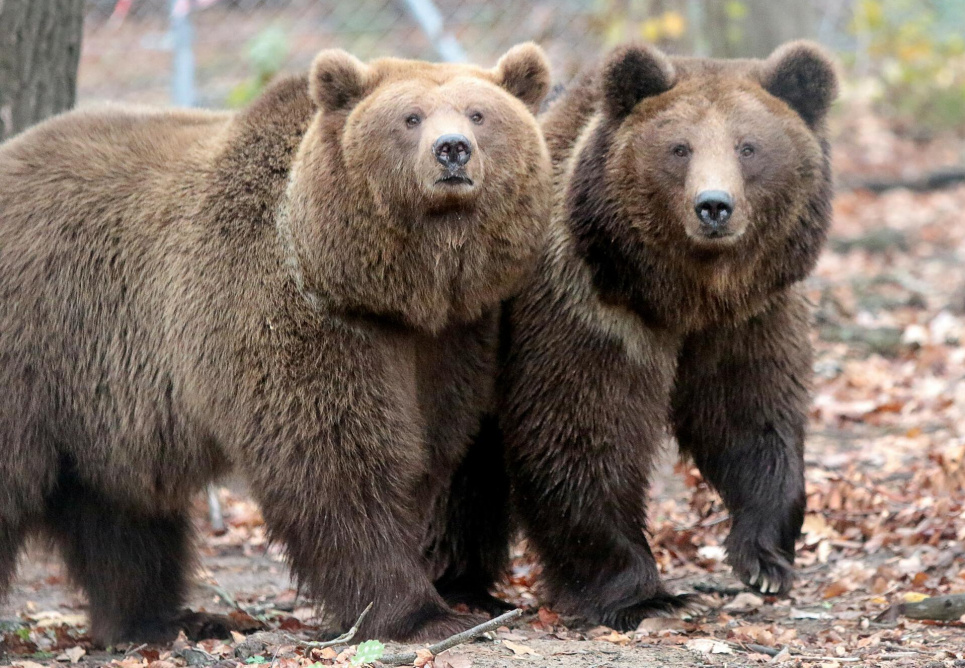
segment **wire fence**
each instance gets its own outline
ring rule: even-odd
[[[560,0],[87,0],[78,94],[80,105],[101,100],[222,107],[243,105],[274,73],[306,70],[315,54],[324,47],[343,47],[363,59],[389,55],[432,60],[465,60],[490,66],[512,45],[529,39],[539,42],[548,53],[557,79],[565,81],[608,46],[632,38],[654,42],[674,53],[762,56],[778,42],[797,37],[812,37],[839,51],[852,54],[857,71],[867,67],[869,52],[854,28],[859,7],[866,17],[872,4],[914,13],[926,4],[951,30],[965,22],[965,2],[958,0],[856,0]]]
[[[244,88],[269,71],[306,71],[314,55],[323,48],[341,46],[363,59],[389,55],[432,60],[463,59],[491,66],[512,44],[531,39],[541,42],[560,71],[571,71],[603,45],[594,4],[573,0],[548,0],[524,3],[514,0],[364,0],[316,2],[309,0],[138,0],[88,0],[79,77],[79,102],[118,100],[152,104],[189,103],[218,108],[245,99]],[[192,93],[177,90],[182,76],[190,76]]]

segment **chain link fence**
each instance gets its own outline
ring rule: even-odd
[[[88,0],[78,90],[80,104],[108,99],[150,104],[193,103],[199,106],[222,107],[246,101],[248,88],[276,72],[304,72],[319,49],[343,47],[364,60],[385,55],[433,60],[460,58],[488,66],[512,45],[529,39],[540,41],[561,73],[574,70],[601,47],[604,40],[598,25],[599,9],[594,4],[573,0],[546,0],[526,3],[515,0],[354,0],[348,1],[270,0]],[[185,93],[180,76],[193,78],[192,93]]]
[[[868,69],[868,59],[874,57],[856,31],[856,21],[877,6],[908,12],[910,19],[924,7],[942,17],[941,27],[952,28],[965,20],[965,1],[955,0],[839,0],[563,0],[86,0],[85,30],[79,74],[79,103],[103,100],[220,107],[244,105],[275,73],[305,71],[319,49],[343,47],[364,60],[386,55],[433,60],[467,60],[489,67],[511,46],[525,40],[537,40],[549,54],[557,80],[565,81],[606,47],[630,39],[645,39],[673,52],[702,55],[761,56],[778,43],[797,37],[815,38],[846,56],[859,74]]]

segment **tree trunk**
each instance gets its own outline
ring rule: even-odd
[[[0,0],[0,141],[49,116],[70,108],[75,102],[77,71],[82,33],[84,0]]]
[[[712,0],[703,4],[704,24],[711,54],[716,57],[765,57],[780,44],[795,39],[815,37],[817,12],[814,3],[785,0]]]

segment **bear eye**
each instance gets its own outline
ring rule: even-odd
[[[417,126],[421,123],[421,117],[417,114],[410,114],[405,120],[406,126],[409,128],[413,128]]]
[[[747,157],[752,157],[755,153],[755,148],[750,145],[746,144],[741,147],[739,151],[741,156],[746,158]]]
[[[673,155],[682,158],[689,156],[690,151],[689,147],[683,144],[678,144],[672,149]]]
[[[481,125],[484,119],[483,114],[479,112],[474,112],[470,117],[472,122],[477,125]]]

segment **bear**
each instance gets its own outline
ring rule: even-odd
[[[246,109],[236,112],[111,107],[69,112],[0,145],[0,499],[0,593],[10,585],[20,545],[29,534],[44,537],[60,549],[70,578],[88,594],[91,636],[102,646],[124,641],[163,642],[176,636],[194,555],[189,505],[197,491],[232,468],[246,480],[263,513],[271,539],[284,546],[294,579],[321,607],[336,630],[346,630],[372,602],[356,638],[415,640],[445,637],[486,619],[479,611],[456,612],[457,602],[500,608],[487,589],[507,566],[509,524],[486,472],[503,469],[492,420],[501,304],[525,278],[545,234],[551,210],[551,164],[535,115],[550,85],[549,63],[539,47],[529,42],[507,51],[493,69],[386,58],[366,63],[339,49],[320,52],[308,73],[274,82]]]
[[[805,509],[803,457],[812,364],[809,310],[800,283],[814,267],[830,224],[832,185],[825,117],[838,89],[834,64],[817,45],[802,42],[785,44],[763,61],[668,57],[648,44],[619,46],[551,103],[539,117],[553,161],[554,209],[547,238],[534,271],[506,307],[507,348],[500,381],[500,421],[514,501],[523,529],[543,566],[543,592],[558,611],[621,630],[633,629],[647,616],[673,614],[698,603],[693,595],[672,595],[663,585],[645,533],[647,488],[653,461],[669,432],[721,496],[733,520],[725,545],[730,565],[745,584],[767,594],[785,594],[792,585],[794,552]]]

